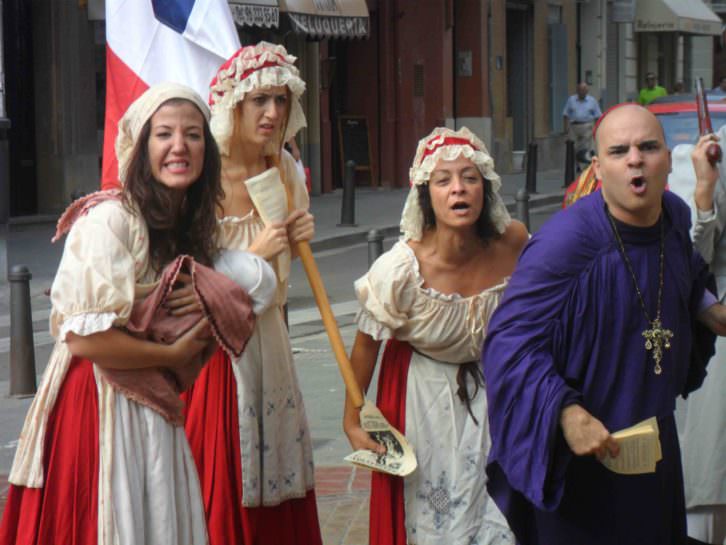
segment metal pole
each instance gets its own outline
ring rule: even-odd
[[[12,267],[8,276],[10,284],[10,384],[9,395],[14,396],[20,396],[33,395],[36,391],[34,348],[29,282],[32,276],[28,268],[24,265],[17,265]]]
[[[10,190],[9,185],[9,166],[8,133],[10,126],[10,120],[6,117],[5,92],[3,19],[3,1],[0,0],[0,286],[6,283],[8,279],[8,230]]]
[[[527,155],[526,178],[526,186],[528,193],[536,193],[537,177],[537,145],[534,141],[529,143],[528,148]]]
[[[565,169],[564,179],[564,183],[563,187],[568,187],[570,183],[574,182],[575,176],[575,158],[574,141],[567,139],[566,142]]]
[[[515,199],[516,203],[516,213],[518,218],[526,227],[528,231],[530,227],[529,210],[529,203],[530,197],[526,188],[522,188],[517,191]]]
[[[370,267],[373,263],[383,252],[383,241],[384,237],[382,232],[377,229],[370,229],[367,235],[368,247],[368,266]]]
[[[338,226],[356,226],[355,219],[355,162],[351,160],[346,162],[341,205],[341,220]]]

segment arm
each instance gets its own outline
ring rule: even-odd
[[[710,306],[699,314],[697,318],[714,333],[721,336],[726,336],[726,306],[719,303],[717,303]]]
[[[619,453],[619,445],[602,423],[587,411],[580,404],[572,404],[563,408],[560,414],[560,424],[565,440],[572,451],[576,456],[595,455],[602,460],[607,453],[612,457],[617,457]]]
[[[75,356],[90,360],[102,367],[114,369],[136,369],[152,367],[164,367],[173,368],[188,364],[211,343],[206,317],[169,346],[135,338],[115,327],[108,330],[84,336],[69,332],[65,338],[70,352]]]
[[[716,135],[711,134],[701,137],[691,153],[696,179],[696,185],[693,196],[693,203],[696,209],[694,225],[692,231],[692,235],[694,243],[706,262],[710,263],[713,259],[713,254],[724,227],[722,214],[726,196],[722,191],[718,191],[719,169],[708,160],[706,152],[710,144],[719,140]]]
[[[381,343],[365,333],[358,331],[355,339],[351,357],[351,362],[356,380],[363,390],[367,391],[374,371]],[[343,423],[343,427],[351,445],[355,450],[364,449],[372,450],[382,454],[385,453],[385,447],[374,441],[360,425],[360,409],[354,407],[350,399],[346,396]]]

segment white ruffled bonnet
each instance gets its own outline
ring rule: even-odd
[[[405,240],[410,239],[420,241],[422,237],[424,218],[418,200],[418,186],[428,183],[432,172],[439,160],[454,160],[463,155],[474,163],[482,175],[492,185],[493,201],[490,212],[494,225],[499,233],[504,233],[511,219],[500,195],[501,179],[494,170],[494,162],[483,142],[467,128],[463,127],[457,131],[439,126],[419,142],[414,160],[409,172],[411,187],[404,206],[400,226]]]
[[[118,132],[115,142],[115,150],[118,162],[118,178],[121,184],[125,183],[126,175],[133,151],[141,131],[146,123],[161,106],[166,101],[174,99],[185,99],[195,104],[206,120],[209,121],[210,115],[209,109],[200,96],[191,88],[181,84],[169,82],[164,82],[153,85],[149,88],[130,105],[118,123]]]
[[[229,141],[234,131],[234,110],[236,105],[243,100],[246,94],[254,89],[277,86],[287,86],[291,94],[289,116],[285,133],[281,142],[271,142],[270,149],[265,150],[265,154],[276,154],[280,151],[278,146],[295,136],[300,129],[306,127],[306,121],[299,99],[305,89],[305,83],[299,76],[299,70],[293,65],[297,58],[287,53],[283,46],[262,41],[255,45],[243,47],[221,66],[210,86],[209,103],[212,115],[210,127],[222,155],[229,155]]]

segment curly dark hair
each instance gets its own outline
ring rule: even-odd
[[[491,212],[494,202],[494,195],[491,182],[483,178],[484,194],[484,202],[481,213],[476,224],[476,233],[483,243],[486,244],[490,241],[498,239],[502,236],[497,229],[491,216]],[[418,202],[423,214],[423,229],[426,230],[436,227],[436,217],[431,202],[429,187],[428,183],[422,184],[417,187],[418,195]]]
[[[140,213],[148,228],[149,236],[149,252],[152,266],[157,271],[161,271],[165,265],[181,254],[188,254],[202,264],[210,265],[218,251],[215,241],[216,212],[224,195],[221,185],[221,165],[218,147],[205,119],[203,129],[205,147],[202,171],[199,178],[187,190],[180,208],[174,206],[175,197],[174,191],[156,180],[152,173],[148,150],[148,145],[151,129],[150,118],[142,128],[130,160],[123,192],[125,206],[133,213]],[[192,103],[184,99],[172,99],[162,105],[185,103]]]

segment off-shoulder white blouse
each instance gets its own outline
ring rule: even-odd
[[[488,321],[501,298],[508,279],[473,296],[463,297],[458,294],[444,294],[432,288],[423,288],[424,280],[419,271],[419,265],[413,250],[405,241],[399,240],[392,248],[377,259],[367,274],[356,281],[355,291],[361,307],[357,320],[359,330],[378,340],[394,338],[408,342],[418,351],[431,358],[443,362],[458,364],[479,360]]]

